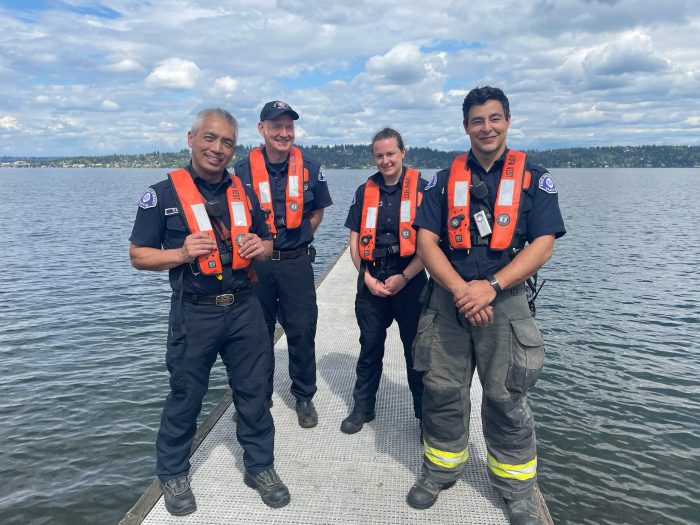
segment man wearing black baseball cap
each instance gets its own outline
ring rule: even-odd
[[[324,211],[332,202],[321,166],[293,145],[295,133],[294,122],[300,115],[286,103],[278,100],[265,103],[261,111],[258,130],[264,140],[264,146],[252,150],[248,157],[236,163],[234,170],[246,185],[252,187],[258,196],[274,241],[273,253],[270,260],[253,265],[257,275],[254,289],[262,305],[271,342],[278,319],[285,332],[289,351],[289,369],[292,382],[291,391],[296,399],[295,408],[301,428],[310,428],[317,425],[318,417],[312,399],[316,391],[315,337],[318,313],[312,264],[316,252],[311,244],[314,233],[322,221]],[[274,351],[271,347],[272,356],[267,393],[268,403],[272,402],[274,367]]]

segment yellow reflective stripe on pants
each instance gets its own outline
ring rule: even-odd
[[[467,461],[469,457],[468,448],[466,448],[459,452],[452,452],[444,451],[431,447],[424,441],[424,453],[427,459],[439,466],[446,468],[455,468]]]
[[[487,454],[487,460],[488,466],[494,475],[502,478],[524,480],[530,479],[534,477],[536,473],[537,461],[536,457],[532,460],[526,463],[514,465],[501,463],[496,460],[491,454]]]

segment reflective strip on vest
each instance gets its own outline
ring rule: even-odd
[[[248,267],[251,263],[252,259],[241,257],[237,248],[242,244],[244,235],[250,232],[252,225],[252,220],[250,212],[251,204],[245,192],[243,183],[237,176],[231,175],[231,184],[227,190],[226,195],[230,208],[230,234],[233,246],[232,255],[232,269],[240,269]]]
[[[180,169],[168,174],[170,179],[187,227],[190,233],[205,232],[212,240],[217,241],[209,216],[206,211],[205,202],[190,173],[184,169]],[[234,241],[241,235],[249,232],[251,222],[249,211],[243,201],[245,195],[242,183],[236,176],[231,175],[232,184],[226,191],[226,197],[231,209],[231,237]],[[206,275],[220,275],[223,270],[217,242],[217,249],[206,255],[198,256],[197,262],[201,272]],[[234,249],[232,255],[232,269],[241,269],[247,267],[250,263],[250,259],[245,259],[238,254],[238,250]]]
[[[522,192],[529,188],[531,176],[529,171],[525,170],[526,154],[515,150],[508,150],[502,168],[493,212],[494,218],[489,248],[493,250],[507,250],[512,244],[515,234]],[[460,154],[452,162],[448,183],[448,205],[447,228],[450,245],[455,249],[471,249],[471,240],[469,226],[471,218],[469,211],[471,172],[467,164],[467,154]]]
[[[471,178],[471,172],[467,165],[467,154],[461,154],[454,159],[451,166],[448,182],[448,204],[447,229],[449,242],[452,248],[459,249],[471,249],[471,239],[469,229],[469,189]]]
[[[502,478],[509,479],[526,480],[531,479],[536,475],[537,461],[536,457],[532,460],[526,463],[514,465],[510,464],[500,463],[489,453],[487,456],[487,463],[488,467],[495,476]]]
[[[378,218],[378,209],[380,197],[380,190],[379,185],[370,179],[368,179],[365,188],[363,200],[362,220],[358,240],[358,251],[362,260],[373,261],[376,244],[376,233]]]
[[[406,171],[402,187],[400,212],[399,219],[399,234],[400,256],[403,257],[414,255],[416,247],[416,232],[412,225],[416,214],[416,209],[419,204],[419,200],[418,183],[420,175],[418,171],[408,168]]]
[[[418,193],[418,183],[421,173],[408,167],[404,176],[401,191],[401,197],[399,215],[398,237],[401,257],[411,256],[415,253],[416,239],[416,233],[412,225],[415,218],[417,208],[420,204],[422,194]],[[370,261],[375,260],[376,234],[380,193],[380,186],[369,178],[365,186],[360,234],[358,238],[358,251],[361,258]]]
[[[432,463],[444,468],[451,469],[456,468],[468,460],[469,456],[468,447],[459,452],[453,452],[443,451],[429,446],[425,440],[423,444],[425,457]]]
[[[303,160],[301,151],[295,147],[291,147],[288,164],[288,175],[286,189],[286,208],[285,227],[289,229],[295,229],[301,226],[302,221],[304,198],[304,179]]]
[[[303,157],[301,151],[297,147],[292,147],[289,155],[286,185],[285,206],[285,227],[289,229],[300,228],[303,219],[304,187],[308,180],[308,170],[303,168]],[[262,208],[265,213],[265,219],[272,234],[276,237],[277,229],[275,222],[273,199],[269,178],[262,149],[259,147],[252,150],[249,155],[253,188],[259,199]]]

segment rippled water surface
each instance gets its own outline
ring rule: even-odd
[[[700,282],[696,276],[700,252],[700,170],[605,170],[552,170],[560,188],[560,200],[568,231],[540,276],[548,281],[538,301],[538,319],[547,343],[547,364],[530,402],[537,418],[541,486],[556,523],[617,524],[698,524],[700,494],[697,478],[700,468]],[[0,243],[5,269],[0,275],[0,473],[0,524],[46,524],[117,523],[151,481],[154,468],[154,441],[167,384],[164,355],[169,290],[165,273],[137,272],[128,265],[128,241],[137,202],[145,187],[163,178],[164,170],[122,170],[0,169]],[[348,236],[343,224],[354,189],[370,174],[365,171],[327,171],[334,205],[327,210],[315,243],[319,249],[316,270],[319,275],[344,246]],[[216,364],[202,414],[213,407],[227,387],[223,367]]]

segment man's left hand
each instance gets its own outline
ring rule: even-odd
[[[485,308],[490,305],[497,295],[496,292],[487,280],[477,280],[469,282],[466,291],[454,302],[459,311],[468,318],[474,316]]]

